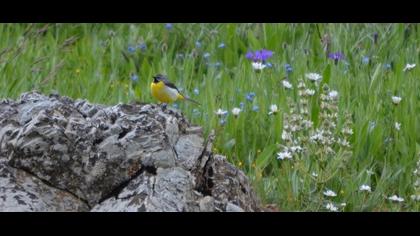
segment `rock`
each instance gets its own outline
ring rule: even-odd
[[[15,169],[7,165],[3,162],[0,162],[0,210],[8,212],[25,211],[88,211],[89,209],[86,203],[65,191],[60,190],[49,186],[44,183],[39,179],[21,170]]]
[[[229,202],[228,202],[226,206],[226,212],[244,212],[244,210],[240,207],[236,205]]]
[[[214,198],[210,196],[205,196],[205,197],[200,199],[199,203],[199,207],[201,212],[210,212],[215,210],[214,202]]]
[[[245,175],[228,162],[225,157],[212,154],[211,149],[214,134],[204,140],[201,127],[193,126],[176,110],[151,104],[120,104],[113,106],[96,105],[80,99],[75,101],[69,98],[56,95],[47,96],[34,92],[22,94],[18,101],[6,100],[0,101],[0,167],[3,171],[0,177],[0,211],[186,211],[236,211],[240,209],[247,211],[258,211],[262,209]]]

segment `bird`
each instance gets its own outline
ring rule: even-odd
[[[174,102],[178,100],[184,100],[192,102],[198,105],[202,105],[200,103],[180,93],[179,89],[172,83],[168,80],[166,76],[161,74],[156,74],[158,75],[153,76],[153,80],[151,84],[151,92],[152,96],[158,100],[163,103],[170,103]]]

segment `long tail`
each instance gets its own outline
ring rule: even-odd
[[[191,102],[201,106],[202,105],[198,102],[194,100],[187,97],[184,97],[184,99]]]
[[[184,100],[189,101],[198,105],[202,105],[200,103],[194,100],[183,95],[179,93],[178,96],[180,99]]]

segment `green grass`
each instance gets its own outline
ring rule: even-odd
[[[332,201],[337,204],[346,202],[345,211],[420,211],[420,204],[411,200],[410,195],[414,193],[414,180],[413,172],[418,157],[420,138],[419,116],[420,112],[420,70],[418,66],[407,72],[402,71],[407,63],[420,63],[420,26],[404,24],[174,24],[170,31],[162,24],[0,24],[0,97],[17,98],[21,93],[32,90],[38,90],[45,93],[57,92],[75,98],[83,98],[95,103],[112,104],[135,101],[156,102],[150,95],[149,87],[153,74],[164,73],[189,96],[203,104],[200,108],[190,103],[179,103],[179,109],[195,124],[203,126],[207,135],[213,128],[217,135],[214,151],[224,155],[248,175],[264,203],[275,203],[282,211],[325,211],[325,201],[321,192],[328,188],[338,193]],[[352,113],[354,133],[351,138],[352,154],[344,168],[320,187],[315,187],[312,179],[298,171],[293,160],[276,160],[277,144],[282,144],[283,113],[288,110],[287,98],[297,99],[297,81],[310,72],[323,74],[323,82],[339,92],[339,121],[344,111]],[[263,48],[274,51],[274,56],[268,60],[274,67],[255,72],[245,55],[248,50],[258,50]],[[346,55],[345,61],[339,61],[337,65],[325,56],[322,38],[329,34],[331,52],[340,51]],[[214,112],[220,108],[230,111],[234,107],[238,107],[242,101],[244,107],[238,118],[228,115],[224,126],[220,125],[220,120]],[[291,91],[284,89],[280,81],[287,75],[285,68],[287,62],[293,69],[288,78],[294,87]],[[385,198],[394,194],[405,198],[404,203],[393,203]],[[270,104],[277,104],[280,110],[279,114],[268,116]],[[373,188],[371,193],[358,192],[358,187],[363,184],[368,184]],[[131,54],[127,48],[131,45],[136,46],[142,43],[146,45],[146,50],[137,49]],[[256,92],[256,97],[252,103],[245,99],[246,92]],[[402,96],[402,102],[396,106],[390,101],[393,95]],[[311,167],[317,162],[316,158],[308,158],[303,161]],[[317,108],[319,92],[317,92],[310,102]],[[396,131],[393,124],[397,121],[401,123],[401,131]],[[129,78],[132,73],[138,75],[139,79],[136,83]],[[371,59],[368,64],[361,63],[365,55]],[[373,35],[378,32],[378,41],[374,44]],[[259,112],[251,111],[254,105],[259,106]],[[375,128],[369,131],[370,122],[375,122]],[[384,68],[387,63],[392,63],[392,69]],[[370,176],[366,172],[369,168],[375,173]],[[192,92],[196,87],[199,91],[198,96]],[[206,52],[210,53],[209,58],[203,58]],[[217,47],[223,41],[225,48]],[[312,120],[317,121],[317,116],[313,115]],[[196,41],[202,44],[197,48]]]

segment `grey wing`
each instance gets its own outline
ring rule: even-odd
[[[162,77],[161,79],[164,83],[165,85],[171,88],[175,89],[179,92],[178,88],[165,77]]]

